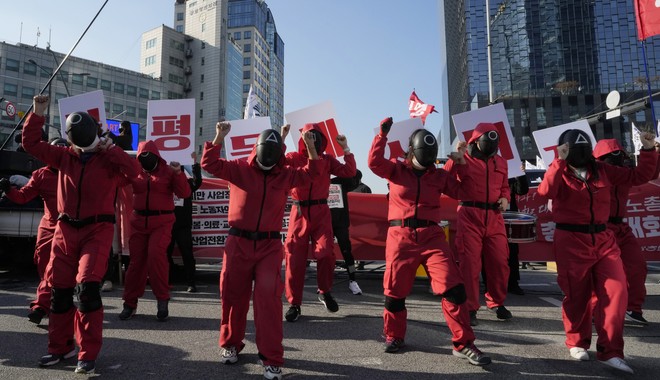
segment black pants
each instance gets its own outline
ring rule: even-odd
[[[519,252],[519,247],[518,243],[508,243],[509,253],[508,264],[510,271],[508,282],[508,288],[515,288],[519,286],[518,282],[520,279],[519,264],[518,260]],[[481,271],[482,279],[487,292],[487,280],[484,266],[483,265],[483,257],[482,259],[482,273]]]
[[[333,231],[334,235],[337,239],[340,250],[349,273],[349,279],[355,281],[355,262],[354,258],[352,254],[352,246],[350,240],[349,231],[349,227],[341,227],[333,226]]]
[[[172,229],[172,236],[171,241],[167,249],[167,254],[171,269],[174,265],[172,255],[174,248],[175,242],[179,248],[183,262],[186,280],[190,286],[195,284],[195,269],[196,263],[193,254],[192,232],[190,227],[177,227]]]

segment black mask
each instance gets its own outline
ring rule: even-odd
[[[483,155],[489,158],[494,156],[498,153],[499,138],[499,134],[495,131],[489,131],[480,136],[476,141],[478,149],[480,150]]]
[[[424,129],[418,129],[411,135],[409,144],[416,162],[427,168],[434,164],[437,158],[438,150],[438,145],[437,140],[433,134],[429,131]]]
[[[145,171],[150,172],[156,169],[159,160],[157,155],[154,154],[150,152],[144,152],[146,153],[142,153],[138,156],[138,160]]]
[[[592,154],[592,144],[588,135],[583,131],[575,129],[571,129],[562,133],[559,138],[558,145],[562,145],[568,142],[569,152],[566,159],[567,163],[573,167],[578,168],[585,168],[589,163],[594,161]]]
[[[318,155],[322,154],[325,150],[327,146],[327,142],[323,134],[317,130],[313,129],[310,132],[313,134],[314,138],[314,145]]]
[[[601,160],[611,165],[618,166],[624,166],[625,164],[626,155],[621,151],[615,151],[604,156]]]
[[[272,129],[268,129],[261,132],[257,140],[256,151],[256,158],[259,164],[264,167],[270,168],[275,165],[280,161],[282,154],[282,139],[280,133]]]
[[[100,134],[100,129],[98,124],[94,118],[85,112],[74,112],[67,117],[66,122],[66,133],[69,140],[74,145],[82,149],[87,149],[85,148],[93,149],[99,141],[98,138]]]

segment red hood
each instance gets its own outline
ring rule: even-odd
[[[619,143],[616,139],[603,139],[598,141],[593,151],[593,156],[598,159],[606,155],[616,151],[626,151]]]
[[[469,140],[468,143],[469,144],[473,143],[476,140],[481,136],[486,133],[492,131],[497,131],[495,124],[489,123],[479,123],[473,131],[472,135]]]
[[[321,128],[318,123],[306,123],[302,129],[300,138],[298,142],[298,152],[302,154],[307,155],[306,146],[303,137],[306,132],[313,130],[317,131],[323,135]],[[327,137],[325,143],[322,147],[321,152],[316,152],[320,156],[324,152],[327,146]]]
[[[165,160],[162,158],[156,145],[152,140],[147,140],[149,141],[140,142],[138,146],[137,154],[136,159],[140,154],[148,152],[154,154],[158,157],[160,162],[167,164]]]

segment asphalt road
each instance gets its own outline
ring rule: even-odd
[[[562,297],[554,273],[541,266],[536,270],[523,270],[521,285],[528,293],[523,296],[509,295],[507,306],[515,317],[509,321],[499,321],[483,307],[479,313],[480,325],[475,328],[478,347],[493,358],[493,363],[485,367],[477,367],[451,355],[450,334],[441,314],[439,298],[428,293],[428,280],[416,280],[415,289],[407,301],[408,315],[407,346],[398,354],[384,354],[382,336],[382,269],[377,262],[358,273],[358,280],[364,294],[358,297],[349,293],[345,271],[336,271],[334,295],[340,305],[339,313],[328,313],[316,299],[315,266],[308,269],[301,319],[294,323],[284,322],[285,354],[284,379],[436,379],[441,378],[492,379],[607,379],[626,378],[625,374],[609,368],[595,360],[595,340],[589,352],[592,360],[584,363],[571,360],[565,347],[560,305]],[[248,316],[247,344],[236,365],[224,365],[219,362],[218,333],[220,309],[218,290],[219,266],[199,265],[199,293],[187,294],[183,284],[176,284],[173,290],[169,320],[162,324],[155,319],[155,301],[149,289],[138,307],[138,314],[130,321],[120,321],[117,316],[121,310],[121,287],[104,294],[105,314],[103,350],[97,361],[97,377],[108,379],[261,379],[263,370],[258,363],[251,312]],[[0,273],[0,379],[81,379],[83,375],[74,375],[75,359],[44,370],[35,365],[40,356],[46,353],[47,325],[36,326],[26,319],[27,307],[35,292],[37,281],[35,274]],[[660,373],[660,268],[651,267],[647,282],[648,296],[644,315],[652,324],[646,327],[625,326],[626,359],[636,373],[627,377],[638,379],[656,379]]]

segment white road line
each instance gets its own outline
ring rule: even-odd
[[[545,301],[553,305],[560,307],[562,306],[562,301],[558,300],[554,298],[546,297],[539,297],[540,299]]]

